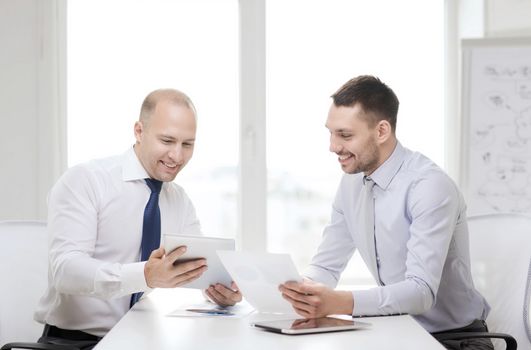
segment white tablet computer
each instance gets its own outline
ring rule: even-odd
[[[190,236],[166,234],[163,237],[163,246],[167,254],[181,246],[186,246],[187,250],[176,262],[180,260],[190,260],[204,258],[207,260],[208,269],[204,272],[200,278],[181,287],[188,288],[205,289],[214,284],[220,283],[228,287],[230,287],[232,281],[231,277],[222,264],[217,254],[217,250],[228,250],[233,251],[235,248],[235,239],[225,239],[201,236]]]
[[[369,323],[330,317],[322,317],[324,318],[308,319],[301,319],[281,320],[257,322],[251,324],[252,326],[274,332],[291,335],[328,332],[355,330],[370,327]]]

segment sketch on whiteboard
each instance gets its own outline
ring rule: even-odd
[[[468,159],[463,165],[466,169],[465,185],[470,214],[484,214],[496,212],[508,212],[531,213],[531,47],[480,47],[469,51],[468,84],[468,116],[464,116],[468,122]]]

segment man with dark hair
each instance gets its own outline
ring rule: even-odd
[[[307,318],[314,318],[334,314],[370,315],[411,314],[425,329],[434,334],[486,330],[485,319],[490,308],[473,284],[470,270],[466,208],[463,198],[454,182],[434,163],[424,156],[404,148],[397,139],[395,132],[399,102],[394,92],[377,78],[370,76],[360,76],[347,82],[334,94],[326,125],[330,132],[330,151],[336,153],[344,174],[334,200],[331,221],[324,231],[322,241],[302,283],[288,282],[279,287],[283,297],[291,303],[297,313]],[[356,248],[379,285],[371,290],[340,291],[332,290]],[[459,341],[448,341],[443,343],[448,349],[493,349],[489,339]]]

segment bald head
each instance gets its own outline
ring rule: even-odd
[[[145,125],[149,122],[150,118],[156,107],[158,103],[162,101],[169,102],[176,105],[183,106],[191,110],[197,118],[196,110],[194,105],[190,98],[184,93],[178,90],[174,89],[159,89],[154,91],[147,95],[142,104],[139,119],[140,123],[141,122]]]
[[[162,89],[151,92],[145,99],[142,105],[139,119],[134,126],[134,132],[136,140],[134,150],[140,162],[150,177],[164,182],[173,181],[176,176],[192,157],[193,153],[196,135],[196,113],[192,102],[185,94],[177,90],[169,89]]]

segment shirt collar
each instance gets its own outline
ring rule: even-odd
[[[147,172],[142,165],[135,152],[134,151],[134,147],[132,147],[123,154],[122,175],[123,181],[129,181],[142,180],[149,177]]]
[[[388,159],[369,176],[374,181],[376,185],[384,190],[386,190],[389,185],[394,177],[398,172],[404,162],[405,158],[406,151],[404,147],[397,140],[397,143],[394,150]]]

